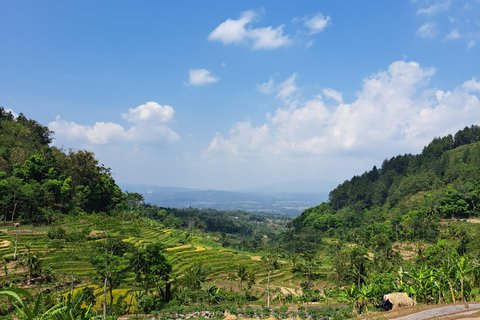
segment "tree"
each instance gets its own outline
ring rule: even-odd
[[[181,281],[183,285],[197,291],[201,288],[201,283],[206,281],[211,272],[211,270],[206,266],[199,262],[195,262],[189,269],[187,269],[183,278]]]
[[[98,276],[103,283],[103,290],[104,294],[103,305],[103,318],[106,318],[107,308],[106,295],[107,297],[107,286],[110,293],[110,308],[113,303],[113,289],[120,285],[121,281],[127,276],[128,265],[125,253],[132,251],[132,244],[128,242],[123,241],[119,234],[129,232],[134,235],[136,230],[126,230],[114,219],[102,215],[98,215],[93,219],[97,226],[103,231],[104,237],[102,241],[94,242],[92,247],[93,253],[91,258],[91,262],[96,271]]]
[[[268,277],[267,280],[267,308],[270,308],[270,277],[272,268],[278,268],[278,264],[276,255],[274,253],[267,251],[262,254],[261,260],[263,265],[267,270]]]
[[[139,271],[145,292],[146,294],[153,285],[156,289],[157,297],[160,297],[160,291],[165,302],[170,298],[168,283],[172,269],[171,265],[163,254],[164,248],[160,243],[153,243],[146,246],[144,251],[138,256],[139,262],[142,266]],[[167,285],[164,292],[160,290],[163,284]]]
[[[307,268],[306,276],[307,280],[307,283],[304,289],[308,292],[312,291],[311,290],[312,273],[318,268],[317,262],[315,258],[316,254],[317,253],[313,250],[309,250],[302,253],[302,256],[305,264]]]
[[[25,244],[26,252],[23,257],[22,264],[27,268],[28,272],[28,274],[27,283],[30,284],[31,278],[32,280],[34,274],[41,271],[41,265],[42,265],[41,261],[37,256],[35,253],[31,253],[30,250],[30,243]]]
[[[365,282],[364,279],[367,275],[367,270],[369,261],[366,250],[363,247],[355,246],[350,253],[350,263],[352,275],[356,280],[358,288],[362,285],[360,284]]]
[[[249,277],[249,274],[246,265],[242,263],[238,265],[236,275],[238,280],[240,284],[240,291],[244,290],[243,289],[243,285],[242,287],[243,282],[247,281]]]

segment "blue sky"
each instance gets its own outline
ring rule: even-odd
[[[230,190],[259,187],[279,183],[290,187],[288,191],[328,191],[342,181],[382,163],[383,159],[405,153],[417,153],[432,139],[480,122],[480,0],[352,1],[207,1],[0,1],[0,105],[16,113],[22,113],[55,131],[54,146],[92,150],[103,165],[112,168],[117,182]]]

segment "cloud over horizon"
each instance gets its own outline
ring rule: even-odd
[[[53,121],[48,124],[48,128],[55,132],[55,139],[60,142],[67,141],[76,141],[80,143],[95,145],[111,145],[129,142],[140,144],[160,143],[171,143],[181,140],[178,135],[164,124],[172,121],[175,113],[174,109],[169,105],[162,106],[152,101],[138,107],[129,109],[128,113],[122,114],[122,118],[134,124],[127,129],[120,125],[112,122],[97,122],[92,126],[87,126],[63,120],[59,116]]]
[[[239,160],[244,159],[263,159],[267,158],[271,161],[281,161],[294,157],[298,158],[314,155],[325,155],[336,156],[354,154],[356,158],[363,154],[382,156],[387,155],[393,156],[400,150],[412,152],[419,150],[436,136],[453,132],[475,119],[480,119],[480,103],[477,96],[469,93],[480,90],[480,83],[474,79],[467,81],[453,90],[445,91],[428,88],[429,79],[436,73],[436,69],[423,67],[416,62],[394,61],[385,71],[381,71],[363,80],[363,86],[357,94],[357,99],[350,103],[344,103],[341,94],[330,88],[325,89],[313,99],[289,104],[277,108],[274,114],[266,114],[266,122],[255,127],[248,121],[236,122],[227,134],[217,133],[203,155],[208,158],[222,158]],[[294,74],[284,82],[284,87],[279,91],[293,92],[293,88],[297,90]],[[324,98],[329,98],[337,102],[333,107],[325,104]],[[287,96],[279,93],[277,97],[282,99]]]

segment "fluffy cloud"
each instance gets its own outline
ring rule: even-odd
[[[422,67],[416,62],[395,61],[385,71],[381,71],[364,80],[362,88],[357,94],[357,99],[350,103],[344,103],[339,92],[329,88],[323,90],[323,96],[319,95],[297,107],[290,105],[278,108],[273,115],[267,114],[265,123],[259,126],[252,126],[250,122],[240,122],[234,125],[226,137],[218,132],[204,154],[208,157],[215,157],[221,155],[237,160],[248,158],[267,158],[271,161],[311,155],[335,155],[361,153],[383,157],[387,155],[397,154],[399,149],[411,152],[419,150],[435,136],[451,133],[471,123],[472,119],[480,119],[480,103],[477,96],[471,95],[470,91],[479,90],[480,84],[474,78],[451,91],[432,90],[427,88],[429,79],[436,73],[435,69]],[[322,96],[334,99],[338,103],[334,106],[325,106]],[[284,88],[294,86],[295,74],[287,80]],[[285,89],[287,93],[295,91]]]
[[[134,123],[149,122],[168,122],[172,120],[174,115],[174,109],[170,106],[166,105],[162,106],[155,102],[148,102],[133,109],[131,107],[128,114],[122,114],[122,118]]]
[[[285,46],[290,45],[292,41],[290,39],[288,35],[284,35],[283,32],[284,25],[281,25],[275,28],[271,27],[257,28],[246,27],[253,21],[259,18],[255,11],[246,11],[241,13],[239,20],[228,19],[215,28],[209,35],[208,39],[212,41],[219,41],[225,44],[239,44],[251,42],[253,49],[276,49]]]
[[[474,78],[470,80],[465,82],[462,86],[463,89],[467,92],[477,91],[480,92],[480,81],[477,82],[475,78]]]
[[[55,137],[57,140],[76,141],[80,143],[95,145],[102,145],[115,144],[127,142],[138,143],[153,143],[174,142],[179,140],[179,136],[164,124],[173,120],[174,112],[173,108],[167,105],[162,106],[155,102],[147,102],[146,104],[141,105],[134,109],[130,108],[128,114],[123,114],[122,118],[134,124],[130,128],[126,129],[119,124],[108,122],[98,122],[91,126],[86,126],[63,120],[58,116],[55,120],[48,125],[49,129],[55,132]]]
[[[212,41],[220,41],[226,44],[239,44],[244,41],[248,36],[248,32],[245,28],[246,24],[252,21],[258,15],[253,11],[245,11],[240,14],[240,18],[238,20],[228,19],[222,23],[213,31],[209,34],[208,39]]]
[[[189,74],[189,82],[186,84],[193,85],[202,85],[219,81],[219,78],[211,74],[209,70],[203,69],[190,69]]]
[[[325,28],[329,25],[331,20],[330,16],[324,17],[320,12],[311,17],[307,16],[299,20],[303,20],[306,27],[310,29],[310,34],[316,34],[324,31]]]
[[[424,23],[418,30],[418,35],[423,38],[432,39],[436,36],[436,24],[432,23]]]
[[[431,4],[425,7],[420,8],[417,10],[417,14],[419,14],[432,15],[449,9],[451,4],[451,0],[436,0],[432,3],[430,1],[421,1],[426,3]]]

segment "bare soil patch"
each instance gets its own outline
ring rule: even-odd
[[[16,261],[11,261],[6,264],[7,270],[7,274],[11,275],[12,274],[19,274],[26,273],[27,271],[27,269],[23,266],[22,266]],[[0,277],[6,276],[5,275],[5,270],[2,266],[2,268],[0,268]]]
[[[6,240],[2,240],[4,241],[0,241],[0,248],[7,247],[10,245],[10,241]]]
[[[476,224],[480,223],[480,219],[474,218],[470,218],[465,220],[468,222],[473,223],[478,223]]]

